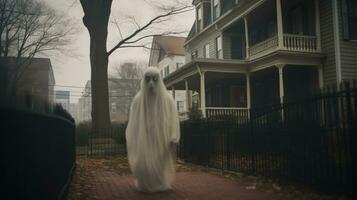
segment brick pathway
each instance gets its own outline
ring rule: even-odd
[[[229,179],[212,174],[200,172],[181,172],[176,174],[176,178],[174,182],[172,191],[152,194],[148,194],[136,192],[134,188],[134,178],[131,176],[121,176],[113,172],[107,171],[101,171],[99,170],[94,173],[96,196],[104,200],[144,200],[203,200],[273,200],[284,199],[278,197],[272,193],[268,193],[255,190],[248,190],[237,182],[233,181]]]

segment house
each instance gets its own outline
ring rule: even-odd
[[[185,54],[184,43],[186,38],[182,37],[170,36],[162,36],[158,35],[153,37],[152,46],[150,54],[149,62],[149,66],[156,67],[160,70],[161,75],[163,78],[168,77],[172,73],[179,69],[184,65],[185,61]],[[177,90],[172,86],[169,88],[175,100],[178,112],[179,112],[181,117],[184,117],[188,109],[188,107],[186,99],[186,95],[185,91],[181,90]]]
[[[357,78],[357,1],[351,0],[194,0],[193,4],[196,8],[196,18],[191,30],[185,42],[185,50],[186,64],[179,69],[163,78],[166,86],[181,90],[194,90],[200,94],[200,108],[205,117],[218,110],[241,110],[283,103],[302,97],[327,84],[339,84],[344,81]]]
[[[128,119],[130,107],[133,99],[140,88],[140,80],[134,79],[128,79],[108,78],[109,101],[109,105],[110,117],[112,122],[123,123],[127,121]],[[91,82],[92,81],[88,80],[84,89],[82,96],[78,102],[78,122],[89,121],[91,120],[92,98],[91,100]]]
[[[37,102],[37,104],[42,104],[38,102],[54,103],[54,90],[55,80],[53,71],[50,59],[46,58],[37,58],[27,59],[23,58],[17,59],[13,57],[5,58],[0,59],[2,73],[0,78],[2,83],[0,87],[2,91],[3,90],[8,90],[8,88],[1,88],[6,87],[10,84],[14,85],[14,94],[18,97],[19,101],[24,103],[25,99],[25,96],[31,96],[32,100],[32,104]],[[41,105],[30,105],[33,107],[41,107]]]

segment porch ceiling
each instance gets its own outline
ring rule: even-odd
[[[326,55],[321,53],[301,52],[294,52],[282,50],[279,50],[259,58],[251,61],[249,61],[248,68],[249,72],[253,72],[261,70],[269,67],[274,66],[281,64],[292,65],[318,66],[322,65],[322,60]]]
[[[224,59],[226,60],[212,59],[196,59],[191,62],[186,64],[179,69],[170,74],[164,78],[164,82],[167,88],[174,86],[175,90],[185,90],[185,80],[188,80],[189,90],[199,90],[200,78],[199,74],[202,72],[206,72],[229,73],[239,73],[243,74],[247,73],[247,61],[237,60],[230,60]]]
[[[250,72],[254,72],[281,64],[292,65],[319,66],[322,64],[322,60],[325,56],[325,54],[319,53],[308,53],[292,52],[283,50],[279,50],[265,56],[252,60],[230,60],[226,59],[222,60],[218,59],[197,59],[186,64],[179,69],[170,74],[164,78],[164,82],[167,88],[174,86],[175,90],[185,90],[185,80],[188,80],[188,85],[190,90],[198,91],[200,87],[200,72],[208,72],[210,79],[220,79],[235,76],[234,74],[245,74]],[[209,81],[206,75],[206,80]]]

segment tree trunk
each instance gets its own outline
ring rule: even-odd
[[[91,72],[91,83],[92,105],[92,130],[96,131],[110,127],[109,103],[108,90],[108,79],[107,75],[108,63],[108,56],[106,50],[106,39],[104,42],[102,37],[100,36],[91,36],[90,47]]]
[[[91,85],[92,107],[92,131],[100,131],[110,127],[109,103],[108,88],[108,77],[107,73],[108,67],[107,38],[108,34],[107,28],[111,9],[112,0],[80,0],[84,12],[83,23],[87,27],[90,37],[90,52],[91,74]]]

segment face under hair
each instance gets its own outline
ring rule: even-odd
[[[147,87],[151,88],[149,89],[154,89],[156,87],[158,80],[159,76],[158,78],[158,74],[150,73],[149,73],[145,75],[145,80]]]

